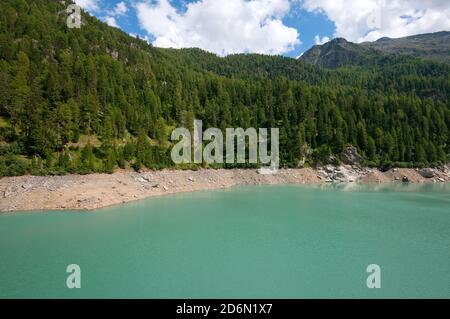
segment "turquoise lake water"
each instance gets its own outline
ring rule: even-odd
[[[299,298],[450,298],[450,184],[419,186],[329,186],[325,187],[275,186],[238,187],[233,189],[172,195],[100,210],[90,213],[62,212],[17,213],[0,215],[0,297],[63,298]],[[81,289],[67,289],[66,284],[66,266],[77,263],[81,268]],[[366,267],[377,263],[381,268],[381,289],[368,289]]]

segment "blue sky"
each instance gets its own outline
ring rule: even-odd
[[[300,5],[297,4],[297,8],[293,10],[290,15],[283,19],[287,26],[294,27],[299,31],[302,44],[296,46],[294,51],[285,54],[292,57],[296,57],[306,51],[316,44],[315,39],[316,36],[323,38],[327,37],[331,39],[334,35],[335,27],[334,23],[327,18],[327,16],[321,13],[312,13],[301,9]]]
[[[162,47],[198,47],[222,55],[245,52],[272,54],[279,54],[296,57],[316,44],[325,42],[335,37],[343,37],[353,42],[372,41],[385,36],[398,37],[421,33],[450,30],[450,0],[430,0],[426,1],[406,0],[387,1],[381,0],[74,0],[81,6],[100,19],[129,33],[146,39],[154,45]]]

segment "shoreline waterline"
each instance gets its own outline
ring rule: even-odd
[[[315,169],[310,168],[294,169],[281,169],[276,174],[270,175],[259,174],[255,169],[200,169],[196,171],[180,170],[145,171],[144,172],[120,171],[110,174],[70,175],[62,176],[33,176],[5,177],[0,179],[0,213],[40,211],[90,211],[144,199],[172,194],[221,189],[226,189],[240,185],[318,185],[334,183],[367,183],[372,184],[401,183],[405,178],[411,183],[437,183],[450,182],[450,172],[448,168],[434,171],[434,177],[425,178],[416,169],[393,169],[384,173],[376,169],[360,168],[344,165],[337,167],[328,166]]]

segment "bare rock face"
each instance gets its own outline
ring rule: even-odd
[[[355,146],[348,146],[341,154],[341,159],[344,164],[361,166],[364,161],[364,159],[358,152]]]
[[[427,178],[433,178],[435,175],[435,171],[433,169],[429,168],[426,168],[419,170],[419,173],[422,177]]]
[[[331,155],[326,159],[326,163],[330,165],[338,166],[339,165],[339,161],[338,160],[334,155]]]
[[[348,165],[340,166],[327,165],[322,167],[318,168],[318,176],[321,180],[325,180],[328,183],[351,183],[355,182],[359,179],[363,172],[360,170],[352,167]]]

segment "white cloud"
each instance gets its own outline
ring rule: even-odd
[[[330,38],[326,36],[322,38],[321,39],[319,35],[316,35],[314,39],[316,45],[322,45],[330,41]]]
[[[135,38],[139,38],[141,40],[145,41],[149,44],[151,44],[151,42],[148,36],[146,35],[143,36],[135,33],[129,33],[129,35]]]
[[[128,11],[128,9],[124,1],[121,2],[117,3],[113,10],[108,10],[104,13],[108,15],[103,18],[103,19],[108,25],[113,27],[120,28],[120,27],[117,22],[116,17],[125,15]]]
[[[325,14],[330,20],[334,22],[336,27],[335,34],[336,37],[343,37],[351,41],[359,42],[376,40],[382,37],[402,37],[416,34],[433,32],[446,30],[450,30],[450,2],[447,0],[429,0],[425,1],[421,0],[303,0],[303,8],[311,12],[319,12]]]
[[[124,1],[122,1],[116,4],[112,10],[102,10],[101,5],[101,0],[75,0],[75,3],[85,10],[95,12],[97,13],[102,12],[105,14],[108,14],[108,17],[121,16],[125,15],[128,11],[128,7]]]
[[[141,27],[154,37],[153,45],[161,47],[171,47],[175,48],[190,47],[198,47],[220,55],[247,52],[270,54],[279,54],[291,51],[296,45],[300,43],[298,31],[283,24],[282,19],[290,12],[290,0],[229,0],[225,1],[209,0],[200,0],[186,5],[186,10],[180,14],[167,0],[157,0],[137,3],[135,6]]]
[[[98,1],[99,0],[75,0],[75,3],[81,7],[82,8],[89,11],[95,11],[99,10]]]
[[[105,21],[109,26],[119,28],[119,27],[117,23],[115,18],[110,16],[106,16],[104,19]]]
[[[112,15],[125,15],[128,11],[128,9],[124,1],[121,2],[117,3],[112,12]]]

